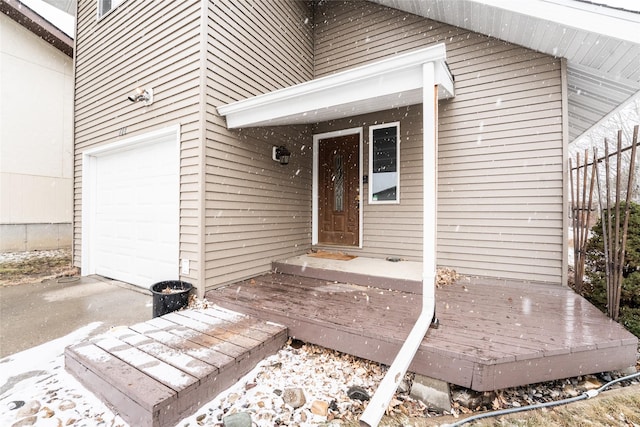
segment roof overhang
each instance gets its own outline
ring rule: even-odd
[[[567,60],[568,114],[569,142],[577,139],[630,99],[640,91],[640,12],[607,7],[595,1],[557,0],[531,0],[523,1],[501,0],[368,0],[382,5],[480,33]]]
[[[0,3],[0,12],[5,14],[30,31],[55,47],[68,56],[73,57],[74,42],[72,38],[62,30],[25,4],[18,0],[2,0]]]
[[[433,63],[439,99],[446,99],[454,96],[453,78],[446,63],[446,49],[444,43],[398,55],[362,66],[257,96],[218,107],[218,111],[222,116],[226,116],[228,128],[234,128],[315,123],[367,113],[422,103],[423,73],[423,64]]]

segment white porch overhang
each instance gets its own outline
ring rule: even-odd
[[[228,128],[234,128],[315,123],[362,114],[422,103],[423,99],[423,64],[433,63],[435,83],[438,88],[438,99],[452,98],[454,94],[453,78],[446,63],[446,50],[444,44],[437,44],[426,48],[398,55],[362,66],[257,96],[218,107],[219,114],[226,117]]]
[[[308,124],[411,105],[422,104],[423,152],[423,215],[422,310],[413,328],[359,421],[361,425],[374,426],[378,424],[393,394],[408,368],[434,317],[435,309],[437,183],[437,99],[453,97],[454,91],[453,78],[446,64],[446,49],[443,43],[426,48],[395,56],[356,68],[223,106],[218,108],[219,114],[226,116],[228,128],[301,124]]]

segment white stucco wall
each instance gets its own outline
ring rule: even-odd
[[[8,225],[27,224],[70,224],[72,219],[72,190],[73,154],[72,139],[73,79],[73,60],[5,15],[0,13],[0,227],[0,238],[4,247],[13,236],[7,233]]]

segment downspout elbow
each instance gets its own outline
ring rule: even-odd
[[[416,322],[400,350],[367,406],[360,419],[360,427],[376,427],[379,423],[400,383],[404,377],[408,368],[412,361],[429,327],[434,316],[435,308],[435,300],[432,295],[430,298],[423,295],[423,305],[422,310]]]

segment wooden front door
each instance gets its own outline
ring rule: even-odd
[[[324,139],[319,142],[318,193],[319,197],[318,206],[319,210],[318,215],[318,238],[320,244],[354,246],[359,246],[359,198],[359,135],[355,134],[340,137]]]

